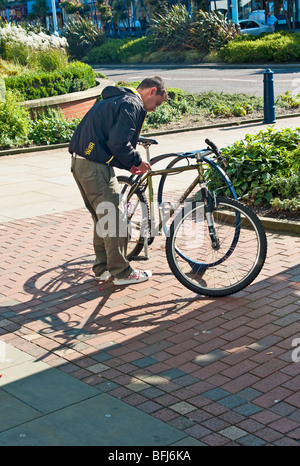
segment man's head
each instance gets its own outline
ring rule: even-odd
[[[137,89],[143,101],[144,107],[147,112],[155,111],[158,106],[168,99],[167,89],[163,81],[160,77],[156,77],[145,78],[139,85]]]

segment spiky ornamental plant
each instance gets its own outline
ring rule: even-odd
[[[227,20],[226,16],[219,12],[207,12],[199,10],[196,15],[195,20],[191,26],[192,43],[196,49],[202,52],[206,52],[214,50],[218,50],[238,34],[235,26],[233,22]]]
[[[179,5],[174,5],[168,10],[166,10],[164,14],[157,14],[153,16],[151,23],[152,39],[155,46],[162,50],[180,50],[193,47],[191,43],[191,30],[192,18],[185,6]]]
[[[101,44],[105,42],[105,34],[100,30],[97,27],[93,22],[84,18],[80,16],[76,16],[78,17],[69,20],[65,27],[64,35],[69,45],[68,53],[72,58],[81,59],[94,47],[100,46]]]

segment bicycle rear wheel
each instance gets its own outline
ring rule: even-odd
[[[131,196],[130,194],[135,183],[129,177],[123,176],[118,176],[117,178],[120,185],[120,191],[122,196],[122,200],[127,218],[128,237],[127,252],[126,256],[129,261],[135,259],[143,249],[144,243],[144,237],[148,230],[150,224],[148,203],[143,193],[138,188]]]
[[[166,241],[166,253],[169,266],[176,277],[182,284],[195,293],[213,297],[225,296],[233,294],[247,287],[259,274],[265,261],[267,250],[267,242],[265,232],[259,219],[253,211],[236,200],[218,196],[216,200],[216,206],[213,212],[214,224],[213,228],[218,240],[214,245],[211,238],[211,228],[207,223],[203,202],[197,202],[189,203],[181,210],[172,223],[169,236]]]

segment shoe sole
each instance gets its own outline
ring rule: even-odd
[[[150,277],[151,279],[152,273],[150,276],[150,274],[147,276],[137,280],[133,279],[131,280],[119,279],[115,279],[113,282],[114,285],[128,285],[141,283],[147,281]]]

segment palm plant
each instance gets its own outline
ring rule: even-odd
[[[44,27],[45,25],[46,27],[46,15],[49,14],[49,8],[47,4],[47,0],[34,0],[36,1],[31,5],[32,11],[28,16],[30,18],[38,19]]]
[[[69,20],[65,27],[63,36],[67,39],[69,46],[68,52],[71,58],[82,59],[93,47],[100,46],[105,40],[105,36],[103,32],[97,28],[97,26],[91,21],[84,18],[80,16],[76,16],[78,17]]]

